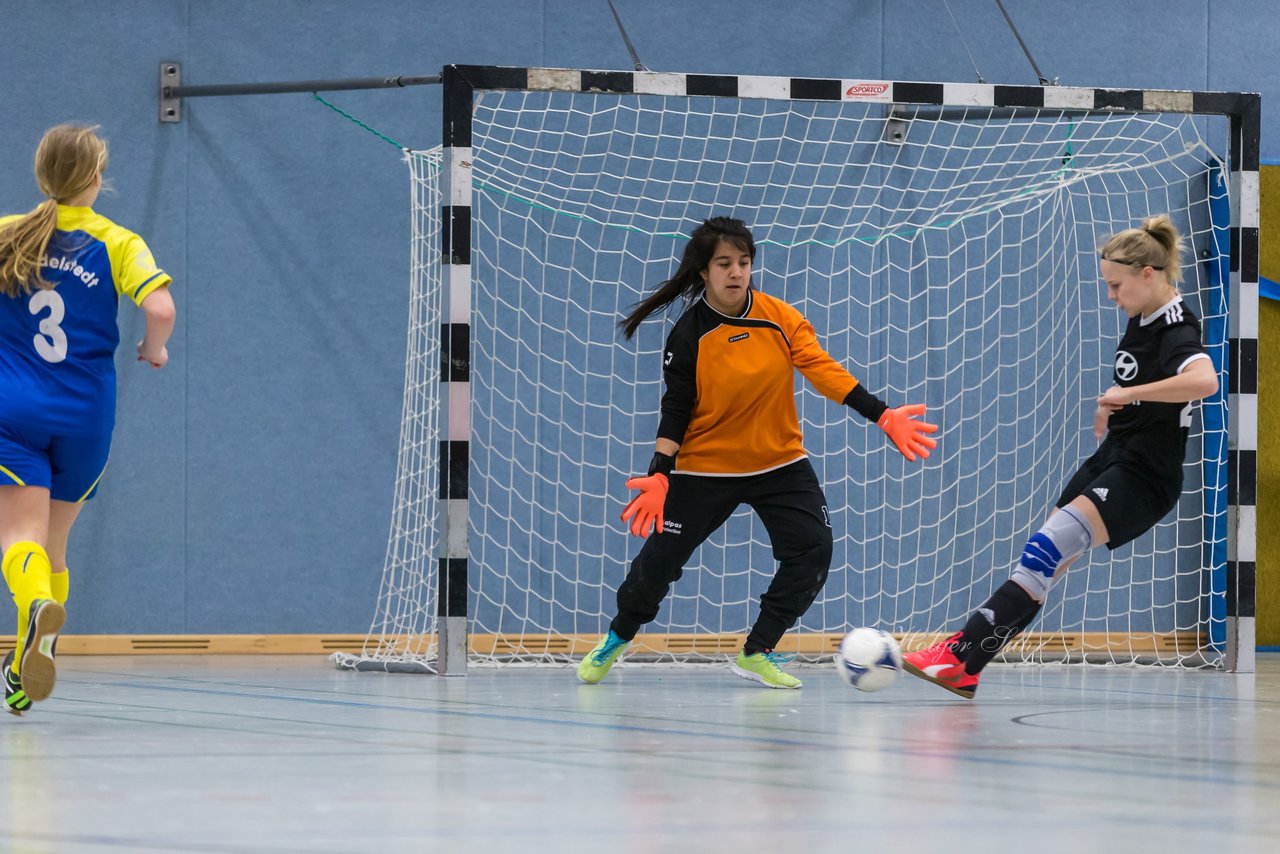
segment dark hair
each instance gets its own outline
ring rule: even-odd
[[[756,249],[752,233],[743,221],[727,217],[711,217],[694,229],[686,246],[676,273],[661,284],[655,292],[635,305],[630,313],[618,323],[626,339],[631,339],[641,323],[652,314],[668,306],[682,295],[688,302],[697,298],[706,287],[701,275],[708,267],[720,241],[728,242],[755,259]]]

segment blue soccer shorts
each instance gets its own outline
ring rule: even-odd
[[[55,500],[77,503],[93,498],[106,467],[112,438],[112,434],[84,437],[53,436],[0,423],[0,485],[41,486],[50,489],[50,497]]]

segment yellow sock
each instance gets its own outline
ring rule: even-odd
[[[29,541],[14,543],[4,554],[0,567],[18,609],[18,621],[15,652],[12,671],[15,675],[19,674],[20,664],[24,652],[23,648],[28,627],[29,609],[32,600],[41,598],[52,599],[50,563],[46,552],[39,544]]]
[[[52,597],[60,604],[65,605],[67,601],[69,592],[69,567],[63,569],[61,572],[55,571],[51,573],[50,580],[50,586]]]
[[[39,598],[53,599],[53,594],[50,588],[51,567],[47,553],[39,544],[29,541],[17,542],[5,552],[3,560],[3,574],[16,603],[20,610],[25,611],[33,600]]]

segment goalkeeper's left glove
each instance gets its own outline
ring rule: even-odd
[[[922,416],[926,410],[925,404],[907,404],[894,409],[886,408],[877,421],[877,425],[887,434],[901,453],[910,461],[914,462],[917,457],[926,458],[930,455],[930,449],[936,447],[937,442],[925,434],[937,432],[937,425],[918,420],[913,416]]]
[[[917,457],[928,458],[930,449],[936,447],[936,441],[924,434],[938,431],[936,425],[917,420],[913,416],[924,415],[926,408],[924,404],[909,404],[893,409],[867,390],[859,383],[846,396],[844,404],[856,410],[867,419],[875,422],[890,438],[901,453],[910,461],[914,462]]]

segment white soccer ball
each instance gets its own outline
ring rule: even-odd
[[[849,632],[843,639],[835,655],[835,664],[842,678],[855,688],[864,692],[872,692],[882,690],[894,682],[903,668],[901,650],[896,640],[886,632],[868,627],[861,627]]]

